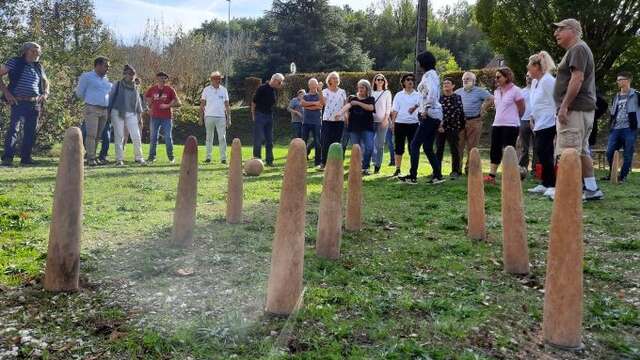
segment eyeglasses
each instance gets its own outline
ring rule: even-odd
[[[384,79],[380,78],[378,78],[374,80],[377,82],[382,81],[384,81]]]

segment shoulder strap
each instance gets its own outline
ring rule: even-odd
[[[109,111],[112,110],[116,98],[117,98],[119,91],[121,81],[117,81],[116,84],[116,88],[114,94],[112,95],[114,96],[109,98],[109,104],[108,109]]]
[[[387,90],[383,90],[379,96],[375,99],[374,104],[374,105],[377,104],[378,100],[384,95]]]

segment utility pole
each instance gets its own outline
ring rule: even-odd
[[[428,4],[428,0],[419,0],[417,10],[417,28],[416,39],[415,56],[416,56],[426,50],[427,38]],[[414,63],[414,72],[416,76],[416,80],[419,82],[421,79],[423,73],[416,61]]]
[[[229,89],[228,88],[228,83],[230,68],[230,34],[231,28],[230,30],[231,10],[231,0],[227,0],[228,2],[228,20],[227,29],[226,50],[226,54],[225,65],[226,63],[225,75],[224,80],[225,78],[225,88]]]

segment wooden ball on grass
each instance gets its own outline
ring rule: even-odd
[[[244,171],[247,176],[259,176],[262,172],[264,169],[264,165],[261,159],[254,158],[245,162],[244,167]]]

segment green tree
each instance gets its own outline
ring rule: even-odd
[[[429,40],[433,43],[439,46],[450,50],[460,66],[464,69],[476,69],[481,68],[491,61],[494,55],[487,36],[480,28],[475,19],[475,6],[470,4],[465,0],[461,0],[452,6],[448,5],[439,11],[435,20],[430,23],[429,32]]]
[[[264,55],[265,67],[262,76],[275,72],[288,72],[290,62],[295,62],[299,70],[304,72],[323,71],[338,69],[343,70],[360,71],[370,69],[372,64],[367,54],[362,51],[360,44],[360,38],[355,34],[349,34],[345,32],[346,24],[339,8],[329,5],[327,0],[274,0],[272,8],[266,15],[268,26],[260,41],[259,50]]]
[[[565,18],[576,18],[582,23],[584,33],[583,37],[594,53],[596,72],[596,80],[601,86],[610,69],[631,46],[637,43],[637,34],[640,27],[640,0],[603,0],[596,2],[588,0],[479,0],[477,4],[477,19],[485,33],[489,34],[490,41],[496,50],[504,55],[506,60],[515,71],[523,74],[528,56],[540,50],[547,50],[559,61],[565,51],[556,45],[553,35],[554,28],[553,23]]]

